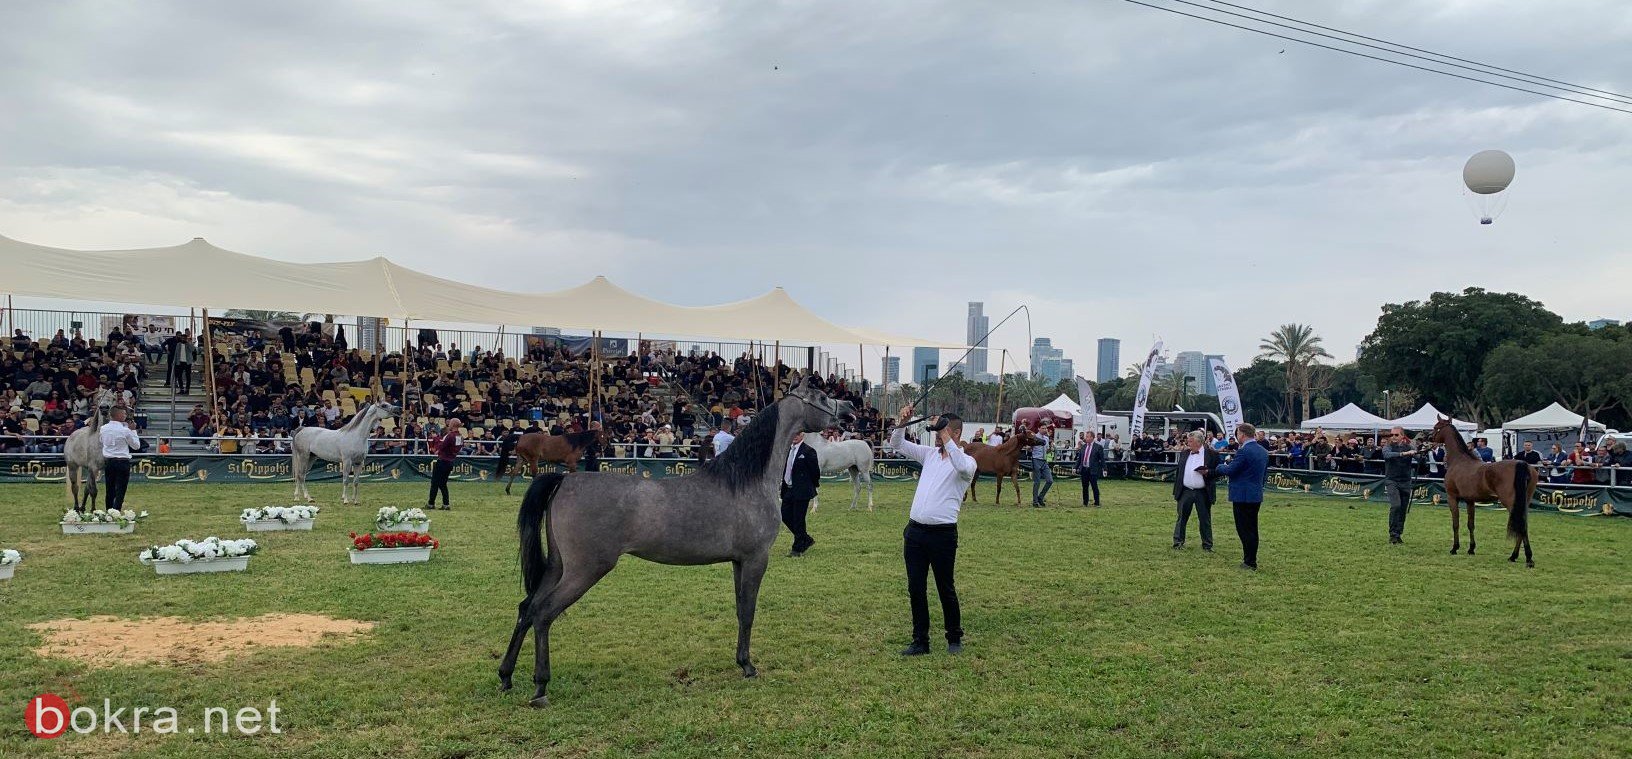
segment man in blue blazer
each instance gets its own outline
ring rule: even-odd
[[[1235,526],[1243,548],[1243,569],[1257,571],[1257,551],[1259,542],[1258,519],[1267,477],[1268,454],[1264,447],[1255,440],[1256,430],[1251,424],[1243,423],[1236,427],[1235,434],[1239,449],[1230,460],[1219,465],[1215,474],[1229,477],[1228,495],[1233,507]]]

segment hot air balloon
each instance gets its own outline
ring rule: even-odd
[[[1482,225],[1489,225],[1505,209],[1507,198],[1505,192],[1515,176],[1516,166],[1511,156],[1500,150],[1485,150],[1473,155],[1464,166],[1463,177],[1471,202],[1480,214]]]

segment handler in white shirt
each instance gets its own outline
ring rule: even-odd
[[[714,456],[717,457],[723,454],[734,440],[734,436],[726,429],[732,425],[728,420],[716,432],[712,440]]]
[[[936,446],[925,446],[906,440],[903,424],[913,412],[910,405],[900,409],[888,446],[920,464],[922,468],[904,532],[904,551],[913,626],[911,645],[900,653],[905,656],[929,654],[928,637],[929,617],[926,592],[927,574],[933,569],[944,618],[949,653],[960,653],[963,633],[959,603],[954,582],[955,559],[958,539],[956,525],[963,497],[977,471],[976,461],[959,446],[963,421],[954,414],[937,416],[928,429],[936,434]]]
[[[106,509],[123,509],[129,478],[132,452],[140,449],[142,444],[136,433],[125,424],[126,408],[116,407],[111,410],[111,419],[100,426],[98,433],[105,464],[104,470],[107,493],[104,504]]]

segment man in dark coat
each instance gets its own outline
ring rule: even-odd
[[[1180,452],[1177,459],[1178,469],[1174,478],[1173,496],[1177,505],[1177,516],[1173,536],[1173,549],[1182,549],[1186,540],[1187,524],[1192,511],[1197,514],[1203,551],[1213,551],[1211,509],[1216,500],[1216,475],[1214,471],[1218,465],[1218,452],[1206,444],[1206,434],[1200,430],[1190,432],[1185,439],[1186,449]]]
[[[811,500],[816,497],[820,481],[820,470],[817,452],[811,447],[803,443],[804,433],[798,433],[793,438],[781,489],[781,508],[783,521],[793,535],[793,542],[790,557],[801,557],[815,542],[806,529],[806,518]]]
[[[1090,491],[1092,495],[1092,506],[1100,506],[1099,480],[1103,477],[1106,457],[1104,448],[1097,439],[1093,431],[1083,433],[1083,442],[1078,461],[1078,473],[1082,483],[1082,501],[1084,506],[1090,505]]]

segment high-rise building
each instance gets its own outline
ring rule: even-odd
[[[919,347],[913,349],[912,358],[912,374],[907,381],[920,387],[939,378],[940,364],[940,351],[936,348]]]
[[[1587,322],[1588,329],[1597,330],[1609,327],[1614,327],[1621,326],[1622,322],[1614,319],[1600,318]]]
[[[1214,396],[1218,396],[1218,390],[1216,377],[1211,370],[1211,361],[1215,359],[1223,361],[1225,357],[1221,354],[1207,354],[1204,361],[1205,389],[1205,394]]]
[[[1191,392],[1202,392],[1205,388],[1206,377],[1209,373],[1207,369],[1205,355],[1198,351],[1181,351],[1175,357],[1173,371],[1193,380],[1188,386]]]
[[[989,330],[989,318],[983,314],[984,302],[968,302],[966,345],[975,346],[958,370],[961,374],[972,379],[977,379],[986,374],[988,370],[986,334]]]
[[[378,317],[358,316],[357,321],[357,341],[355,347],[362,350],[381,353],[385,353],[385,338],[383,320]]]
[[[1052,346],[1051,338],[1035,338],[1031,350],[1031,377],[1042,379],[1051,384],[1057,383],[1062,379],[1072,378],[1073,373],[1071,360],[1064,357],[1063,350]]]
[[[1120,373],[1120,340],[1115,338],[1100,338],[1098,341],[1096,382],[1105,382],[1118,378]]]
[[[883,361],[882,370],[883,383],[887,385],[899,383],[900,379],[900,356],[887,356]]]

